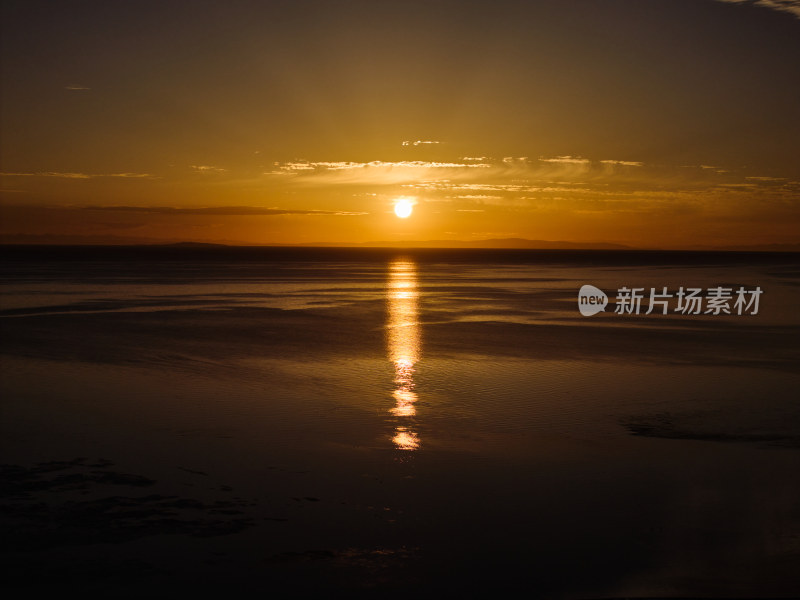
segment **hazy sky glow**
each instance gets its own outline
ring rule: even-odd
[[[532,0],[525,2],[254,2],[128,2],[7,0],[2,7],[2,92],[0,142],[2,240],[19,241],[296,243],[482,239],[514,237],[669,247],[800,242],[800,0]],[[415,203],[412,216],[400,220],[393,211],[400,196]]]

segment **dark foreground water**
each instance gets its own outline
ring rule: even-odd
[[[285,597],[334,591],[362,597],[462,597],[517,593],[544,598],[799,596],[800,584],[800,256],[682,253],[173,248],[4,249],[0,314],[2,361],[1,586],[22,591],[94,591],[119,596],[209,590],[231,595],[253,592]],[[605,312],[582,317],[577,292],[588,283],[610,295]],[[644,289],[640,313],[614,313],[622,287]],[[700,313],[676,311],[680,287],[700,289]],[[731,291],[727,314],[706,313],[718,286]],[[650,289],[674,295],[648,315]],[[740,288],[748,302],[760,288],[759,306],[735,303]]]

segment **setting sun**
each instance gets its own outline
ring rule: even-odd
[[[413,210],[413,201],[406,199],[398,199],[395,204],[394,209],[395,214],[400,218],[406,219],[412,214]]]

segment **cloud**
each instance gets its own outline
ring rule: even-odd
[[[117,178],[152,178],[156,176],[145,173],[135,173],[127,172],[123,173],[95,174],[75,172],[37,172],[31,173],[9,172],[0,172],[0,176],[19,177],[49,177],[71,179]]]
[[[450,192],[469,191],[507,193],[547,193],[562,192],[571,193],[592,192],[594,189],[583,187],[530,185],[521,183],[510,184],[492,183],[455,183],[447,181],[440,182],[425,182],[418,184],[409,184],[403,187],[409,187],[431,191],[446,191]],[[481,194],[470,194],[453,196],[458,198],[487,199],[497,199],[503,196]]]
[[[711,165],[701,164],[699,165],[681,165],[681,168],[692,169],[696,169],[715,173],[720,174],[726,174],[730,172],[725,169]]]
[[[407,140],[402,142],[401,146],[409,146],[432,145],[437,145],[442,143],[438,141],[420,140],[413,141]]]
[[[366,169],[391,169],[395,168],[414,169],[476,168],[484,168],[492,166],[485,163],[479,163],[420,161],[383,161],[377,160],[368,162],[336,161],[332,162],[324,161],[318,162],[298,161],[283,163],[274,163],[280,171],[287,172],[318,171],[336,171]]]
[[[194,171],[202,173],[224,173],[228,170],[224,168],[205,165],[190,165],[190,168]]]
[[[487,183],[454,183],[447,180],[442,181],[427,181],[416,184],[409,184],[402,187],[411,187],[433,191],[438,190],[450,190],[481,191],[506,192],[525,191],[529,189],[527,185],[517,184]]]
[[[376,193],[380,195],[415,194],[425,203],[432,202],[457,210],[476,210],[491,206],[512,211],[529,209],[563,211],[621,211],[645,213],[649,210],[723,213],[726,202],[745,213],[755,197],[786,207],[796,207],[800,201],[797,189],[786,180],[774,180],[761,173],[739,168],[729,171],[714,165],[714,160],[693,165],[652,164],[632,159],[637,157],[602,158],[586,157],[575,154],[547,155],[531,158],[512,156],[488,157],[476,152],[475,155],[438,161],[317,161],[299,160],[277,163],[273,172],[281,173],[286,186],[328,189],[332,186],[343,187],[348,194]]]
[[[91,88],[78,84],[70,84],[64,87],[64,89],[72,91],[86,91],[91,89]]]
[[[524,156],[519,157],[509,156],[494,158],[479,156],[453,160],[431,161],[391,161],[377,160],[365,162],[343,161],[317,161],[299,160],[272,163],[275,168],[262,175],[291,177],[291,185],[318,186],[336,185],[371,186],[411,186],[425,189],[429,186],[454,185],[461,183],[472,183],[485,186],[517,184],[517,188],[509,191],[528,191],[529,180],[544,180],[548,182],[563,182],[567,185],[573,185],[586,177],[602,177],[614,170],[614,166],[585,158],[570,156],[544,157],[532,160]],[[619,165],[640,165],[631,161],[614,161]],[[483,191],[498,189],[490,187],[475,187]],[[630,170],[622,168],[620,172]]]
[[[488,163],[476,163],[433,161],[385,161],[378,160],[367,162],[337,161],[295,161],[283,163],[274,163],[277,169],[263,173],[270,176],[278,175],[292,176],[297,184],[316,186],[321,185],[389,185],[423,181],[429,179],[439,180],[443,178],[463,177],[469,171],[489,170],[493,166]]]
[[[466,157],[453,161],[387,161],[377,160],[366,162],[342,161],[313,161],[299,160],[273,163],[276,168],[262,174],[267,175],[291,175],[306,183],[372,184],[383,185],[415,183],[423,187],[426,182],[440,183],[444,180],[459,179],[487,179],[501,177],[507,180],[514,177],[543,177],[571,179],[601,171],[600,166],[607,171],[615,166],[628,167],[641,167],[645,165],[641,162],[622,160],[610,160],[594,161],[587,158],[568,156],[544,157],[532,161],[527,157],[507,156],[497,159],[484,156]]]
[[[165,214],[188,215],[186,214],[224,216],[275,215],[316,215],[339,216],[357,216],[369,214],[364,212],[331,211],[311,210],[283,209],[246,206],[214,207],[191,207],[183,208],[159,206],[86,206],[81,210],[96,211],[121,212],[130,212],[154,214]]]
[[[549,163],[576,164],[589,164],[592,162],[590,160],[579,157],[567,156],[560,156],[552,158],[539,158],[539,161]]]
[[[758,6],[771,9],[777,11],[789,13],[800,19],[800,0],[718,0],[722,2],[740,4],[747,4],[753,6]]]
[[[622,166],[640,167],[644,166],[642,162],[635,161],[613,160],[603,160],[599,161],[603,164]]]

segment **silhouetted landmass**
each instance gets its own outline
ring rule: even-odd
[[[193,248],[200,247],[216,248],[221,247],[234,247],[255,248],[264,247],[369,248],[440,249],[511,249],[558,250],[663,250],[658,248],[642,248],[607,242],[585,242],[534,240],[522,238],[498,238],[479,240],[445,240],[373,241],[360,243],[348,242],[318,242],[298,244],[277,244],[269,243],[250,245],[230,241],[220,242],[177,241],[138,237],[125,237],[109,235],[61,235],[39,234],[15,234],[3,236],[0,244],[2,248],[19,245],[68,246],[162,246]],[[800,252],[800,243],[775,243],[767,244],[734,245],[730,246],[694,245],[683,249],[670,251],[703,251],[770,252]]]
[[[479,248],[492,249],[496,248],[527,249],[600,249],[633,250],[633,247],[620,244],[601,242],[584,242],[586,243],[562,241],[532,240],[521,238],[498,238],[492,239],[466,241],[460,240],[434,240],[396,241],[374,241],[357,244],[347,243],[316,243],[312,246],[331,247],[353,246],[362,247],[430,248]]]
[[[706,250],[651,250],[558,248],[544,249],[522,248],[399,248],[393,247],[233,246],[198,243],[178,243],[162,245],[6,245],[1,247],[3,259],[0,271],[12,268],[16,264],[43,260],[64,263],[91,263],[125,265],[125,269],[150,268],[160,263],[187,260],[198,260],[207,264],[234,262],[243,264],[270,263],[282,261],[301,262],[338,261],[365,262],[386,261],[400,254],[411,256],[420,263],[443,262],[473,264],[500,262],[508,264],[568,264],[577,266],[610,265],[646,266],[665,265],[690,265],[793,264],[798,261],[798,252],[757,252]]]

